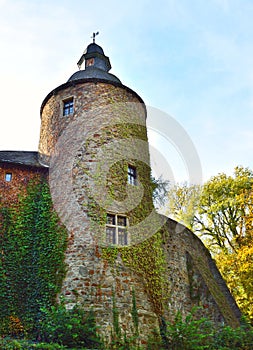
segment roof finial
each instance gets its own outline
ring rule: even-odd
[[[93,34],[91,38],[93,38],[93,43],[95,43],[95,38],[99,33],[100,32],[95,32],[97,33],[93,32]]]

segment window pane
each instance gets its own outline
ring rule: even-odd
[[[135,185],[135,178],[134,178],[130,175],[128,175],[128,183],[132,185]]]
[[[120,226],[126,226],[126,217],[120,216],[118,216],[117,219],[117,225]]]
[[[136,185],[136,181],[137,175],[136,168],[129,165],[128,168],[128,183],[132,185]]]
[[[128,244],[127,239],[127,231],[125,229],[119,228],[118,229],[118,244],[121,245],[126,245]]]
[[[106,227],[106,243],[109,244],[116,244],[116,228],[112,227]]]
[[[66,101],[63,101],[63,115],[65,116],[73,113],[74,109],[74,107],[73,98]]]
[[[10,182],[12,179],[12,173],[6,173],[5,176],[5,180],[6,182]]]
[[[115,225],[116,224],[115,221],[115,215],[109,214],[107,214],[107,224],[111,225]]]

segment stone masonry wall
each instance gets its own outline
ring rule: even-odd
[[[131,102],[140,104],[140,99],[138,95],[128,88],[106,83],[99,83],[86,81],[82,83],[74,83],[74,82],[62,85],[46,97],[41,109],[41,126],[39,148],[39,153],[46,164],[47,162],[47,158],[53,151],[55,145],[63,131],[75,120],[83,116],[85,117],[84,113],[94,111],[94,115],[100,110],[101,106],[105,106],[113,103],[121,105],[125,103],[131,103]],[[74,113],[63,117],[63,101],[64,101],[72,97],[74,100]],[[142,105],[143,123],[145,123],[146,116],[144,103]],[[99,127],[98,121],[94,121],[93,126]],[[87,113],[87,119],[91,115]],[[86,120],[89,122],[92,120]]]
[[[208,251],[198,237],[182,225],[168,218],[166,225],[167,236],[165,240],[164,249],[166,256],[168,278],[170,282],[170,287],[167,293],[168,297],[167,301],[168,319],[171,319],[175,313],[179,310],[185,315],[190,312],[193,306],[201,306],[200,316],[208,317],[216,323],[226,323],[233,327],[239,325],[241,314],[239,309],[231,295],[228,289]]]
[[[149,153],[147,139],[145,107],[136,94],[125,88],[103,83],[87,82],[58,91],[49,98],[42,108],[42,124],[39,151],[42,155],[43,162],[47,163],[47,157],[53,154],[54,148],[60,144],[62,148],[57,148],[56,167],[52,156],[49,180],[58,191],[61,217],[66,218],[69,237],[66,255],[67,275],[63,285],[62,294],[65,298],[67,307],[72,307],[77,303],[88,309],[92,307],[95,311],[100,331],[105,335],[110,335],[113,327],[113,302],[119,311],[119,319],[122,330],[131,333],[135,332],[131,314],[133,305],[132,294],[135,291],[140,327],[143,336],[158,327],[158,320],[145,289],[142,277],[124,265],[119,255],[111,264],[103,256],[103,250],[101,238],[105,230],[105,212],[121,213],[127,216],[131,225],[138,225],[153,209],[150,180]],[[127,185],[127,163],[136,166],[139,184],[137,186]],[[62,117],[62,101],[70,96],[74,97],[74,114]],[[132,233],[131,238],[144,239],[150,234],[146,226],[145,230]],[[107,203],[100,201],[105,192],[110,193]],[[106,172],[105,187],[101,189],[102,178]],[[132,195],[129,201],[124,201],[130,190]],[[70,177],[70,192],[66,189]],[[138,205],[138,197],[141,192],[142,199]],[[127,160],[121,158],[122,153],[126,154]],[[144,191],[139,192],[144,185]],[[106,169],[99,168],[106,165]]]
[[[135,291],[141,333],[143,337],[159,326],[159,315],[155,313],[154,304],[143,275],[132,269],[123,261],[120,253],[110,261],[104,257],[103,236],[105,231],[106,213],[114,213],[128,216],[131,236],[136,246],[157,232],[157,215],[154,211],[152,200],[152,186],[150,182],[149,156],[145,123],[146,111],[138,96],[127,88],[111,84],[90,82],[86,81],[78,84],[67,84],[58,88],[47,97],[42,107],[42,123],[39,150],[43,162],[47,163],[51,155],[49,179],[53,196],[69,233],[68,247],[66,252],[67,274],[61,293],[65,298],[67,307],[71,308],[77,303],[88,309],[92,307],[96,313],[97,322],[103,335],[110,336],[113,326],[113,309],[116,305],[119,312],[120,326],[128,333],[133,334],[134,326],[131,314],[132,310],[132,291]],[[202,316],[209,316],[216,322],[226,322],[231,325],[238,325],[239,311],[209,255],[207,251],[199,239],[181,225],[169,220],[164,228],[164,257],[166,265],[163,276],[157,278],[166,281],[162,301],[166,318],[172,320],[176,312],[180,311],[185,315],[195,306],[202,306]],[[127,185],[127,164],[135,165],[138,175],[138,186]],[[67,116],[62,116],[63,101],[70,97],[74,97],[74,114]],[[154,276],[157,271],[150,271]]]

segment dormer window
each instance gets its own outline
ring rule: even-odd
[[[129,236],[128,238],[127,226],[128,222],[127,217],[121,215],[113,214],[109,214],[108,212],[107,216],[106,227],[106,243],[110,245],[119,245],[123,246],[128,244]]]
[[[94,58],[89,58],[91,59],[87,59],[86,62],[86,67],[91,66],[95,65],[94,64]]]
[[[132,185],[137,185],[137,173],[136,168],[130,165],[128,167],[128,183]]]
[[[11,182],[12,178],[12,173],[6,173],[5,176],[5,181],[7,182]]]
[[[63,116],[67,116],[68,115],[73,114],[74,110],[74,103],[73,98],[69,98],[69,99],[63,101]]]

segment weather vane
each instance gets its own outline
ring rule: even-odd
[[[93,43],[95,43],[95,38],[99,33],[100,32],[95,32],[97,33],[93,32],[93,34],[91,38],[93,38]]]

